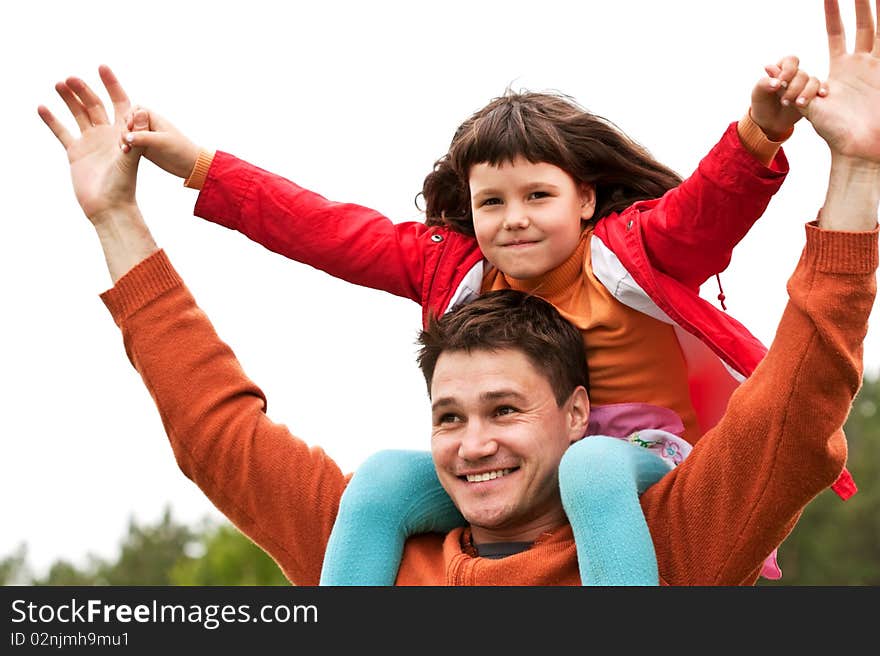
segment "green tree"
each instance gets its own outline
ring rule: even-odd
[[[66,560],[62,559],[55,561],[51,566],[46,576],[41,579],[33,579],[31,583],[35,585],[74,586],[89,586],[102,584],[96,571],[101,564],[90,557],[89,565],[80,568]]]
[[[170,578],[175,585],[289,585],[288,581],[274,561],[261,549],[231,525],[223,523],[209,528],[201,538],[205,553],[201,558],[182,559],[177,562],[170,573]]]
[[[832,490],[825,490],[809,504],[791,534],[779,549],[779,561],[784,574],[780,582],[762,582],[767,585],[880,585],[880,475],[880,379],[866,380],[854,403],[845,427],[848,445],[848,467],[861,490],[844,503]]]
[[[272,559],[229,523],[206,520],[194,527],[175,522],[170,508],[166,508],[161,518],[154,524],[140,524],[131,518],[126,535],[121,542],[118,557],[106,560],[89,554],[85,565],[78,566],[64,559],[55,560],[44,577],[32,577],[26,561],[26,546],[22,545],[11,555],[0,561],[0,585],[17,584],[72,586],[131,585],[202,585],[206,586],[237,585],[289,585],[281,571]]]
[[[52,564],[47,575],[32,581],[33,585],[171,585],[170,572],[177,562],[188,559],[187,550],[198,538],[192,529],[174,521],[170,508],[166,508],[156,525],[139,524],[133,518],[129,522],[127,534],[121,542],[119,556],[113,561],[90,555],[85,565],[79,567],[63,559]]]
[[[121,546],[119,558],[113,563],[103,563],[96,569],[101,584],[112,585],[131,585],[135,581],[140,585],[174,585],[169,574],[178,562],[189,560],[186,549],[197,542],[200,537],[190,528],[173,520],[170,508],[166,508],[159,522],[152,526],[140,526],[134,520],[130,520],[128,534]]]
[[[27,565],[27,548],[25,544],[20,544],[12,554],[0,560],[0,585],[7,585],[26,584],[30,578],[30,574]]]

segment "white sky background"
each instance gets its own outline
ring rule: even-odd
[[[35,107],[42,102],[76,128],[52,85],[68,75],[79,75],[103,93],[96,71],[100,63],[112,66],[133,100],[160,112],[198,143],[233,153],[337,200],[355,202],[378,209],[396,221],[421,220],[412,200],[459,123],[507,87],[563,91],[594,112],[606,116],[680,174],[688,175],[731,122],[742,116],[763,66],[788,53],[799,54],[804,68],[822,77],[828,73],[822,0],[741,0],[735,4],[678,0],[396,3],[384,2],[153,2],[129,16],[124,2],[7,3],[0,19],[0,50],[5,90],[0,110],[4,132],[0,171],[6,201],[0,275],[5,309],[0,327],[2,446],[0,463],[0,559],[24,541],[37,572],[59,557],[81,562],[88,552],[112,557],[131,517],[154,522],[168,502],[180,521],[220,515],[177,467],[152,401],[124,354],[119,332],[97,295],[110,285],[99,243],[73,197],[63,150],[39,119]],[[429,448],[429,411],[423,382],[413,361],[420,309],[410,301],[350,285],[265,250],[245,237],[191,216],[197,194],[144,160],[137,194],[150,228],[244,367],[269,397],[269,415],[311,443],[322,445],[348,471],[377,448]],[[786,146],[792,171],[762,220],[742,242],[722,279],[729,311],[769,345],[786,300],[785,285],[803,245],[803,222],[813,219],[823,200],[828,168],[827,148],[804,120]],[[866,345],[866,368],[873,375],[880,367],[880,334],[870,331]],[[854,36],[851,1],[843,0],[849,36]],[[702,293],[713,300],[718,290],[711,280]]]

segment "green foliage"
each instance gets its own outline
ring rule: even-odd
[[[33,579],[33,585],[173,585],[168,574],[178,560],[187,559],[186,548],[198,538],[190,528],[174,522],[170,509],[166,509],[156,525],[141,525],[130,519],[127,534],[121,543],[119,557],[113,562],[90,555],[85,566],[78,567],[64,560],[54,562],[45,577]]]
[[[159,523],[154,526],[139,526],[132,520],[129,524],[128,534],[122,545],[120,555],[117,561],[112,563],[101,563],[97,570],[100,583],[108,585],[130,585],[132,581],[138,581],[140,585],[171,585],[170,571],[178,561],[190,559],[186,554],[187,546],[196,540],[196,535],[190,528],[176,523],[172,520],[170,508],[166,508]]]
[[[234,585],[290,585],[277,565],[258,547],[231,525],[222,524],[212,528],[201,538],[206,551],[201,558],[179,559],[170,572],[170,579],[174,585],[232,585],[234,580]]]
[[[31,580],[32,585],[77,586],[84,586],[105,584],[95,570],[99,567],[99,563],[94,558],[90,558],[89,564],[81,569],[77,568],[74,564],[62,559],[57,561],[52,564],[47,575],[43,579],[38,578]]]
[[[29,574],[26,561],[27,550],[26,545],[22,544],[18,546],[14,553],[0,561],[0,585],[13,585],[26,583],[29,579]]]
[[[127,534],[121,543],[118,557],[114,561],[89,556],[85,565],[79,567],[63,559],[52,564],[44,577],[31,577],[26,561],[26,548],[23,544],[14,554],[0,561],[0,585],[20,584],[68,586],[135,585],[226,585],[290,585],[274,561],[230,524],[218,524],[205,520],[196,528],[177,523],[172,516],[171,510],[166,508],[161,519],[154,526],[130,521]]]
[[[866,380],[854,403],[845,427],[848,445],[848,467],[860,491],[844,503],[832,490],[825,490],[808,505],[795,528],[779,549],[779,560],[784,579],[777,582],[761,582],[765,585],[854,585],[873,586],[880,585],[880,479],[880,380]]]

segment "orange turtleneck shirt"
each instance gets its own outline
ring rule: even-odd
[[[593,231],[588,228],[583,234],[577,248],[567,260],[555,269],[537,278],[526,280],[514,279],[494,268],[489,269],[483,280],[482,292],[511,288],[535,294],[553,304],[561,314],[580,330],[585,342],[590,379],[590,400],[596,404],[627,403],[646,403],[670,409],[678,414],[685,426],[684,439],[693,444],[699,439],[701,432],[690,397],[685,361],[672,326],[622,304],[597,280],[592,271],[590,243]]]

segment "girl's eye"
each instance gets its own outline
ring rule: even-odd
[[[501,200],[498,198],[489,198],[482,201],[482,202],[480,206],[495,205],[501,204]]]
[[[533,192],[529,195],[530,199],[538,199],[547,197],[550,195],[546,192],[542,191],[535,191],[537,192]]]

